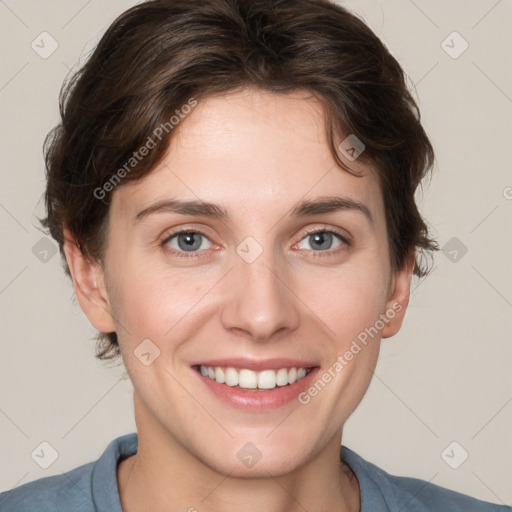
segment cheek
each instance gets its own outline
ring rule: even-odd
[[[112,278],[115,284],[112,296],[112,309],[114,313],[116,324],[120,326],[120,338],[131,345],[135,345],[145,338],[153,339],[158,345],[165,340],[172,339],[184,320],[190,325],[190,319],[195,317],[208,303],[207,291],[212,288],[216,281],[215,276],[211,273],[192,271],[185,269],[175,269],[171,271],[147,264],[130,268],[140,268],[141,270],[129,270],[127,265],[119,268]]]
[[[376,323],[380,314],[384,312],[387,300],[388,272],[385,265],[354,265],[346,266],[335,271],[309,273],[307,280],[301,280],[299,295],[303,301],[325,324],[332,338],[337,340],[340,349],[366,328]]]

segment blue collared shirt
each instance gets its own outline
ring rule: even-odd
[[[117,438],[112,441],[98,460],[81,466],[62,474],[43,478],[24,484],[9,491],[0,493],[0,512],[122,512],[121,504],[117,485],[117,465],[119,461],[136,453],[138,446],[138,437],[135,432]],[[342,444],[339,455],[352,469],[358,479],[361,493],[361,512],[512,512],[512,506],[492,504],[436,485],[421,479],[393,476],[366,460]]]

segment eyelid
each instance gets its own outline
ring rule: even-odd
[[[190,258],[202,257],[209,250],[191,251],[192,252],[177,250],[168,246],[169,241],[180,234],[191,233],[198,234],[205,238],[214,246],[219,247],[219,245],[212,241],[210,236],[207,235],[204,228],[196,228],[188,226],[181,226],[173,230],[166,230],[163,236],[159,238],[159,244],[165,252],[174,256],[190,259]]]
[[[334,234],[340,238],[342,242],[348,245],[352,245],[352,239],[349,234],[345,234],[339,230],[335,228],[328,226],[322,226],[320,227],[313,228],[306,230],[305,234],[299,239],[297,243],[305,239],[307,236],[318,233],[327,233]],[[328,251],[323,251],[326,252]]]
[[[341,233],[336,229],[328,227],[316,227],[308,230],[298,241],[293,244],[292,248],[294,248],[309,236],[319,233],[325,233],[333,235],[338,239],[339,245],[338,247],[332,248],[325,250],[303,249],[298,249],[296,254],[306,258],[323,259],[335,258],[352,248],[352,242],[350,238]],[[307,253],[305,257],[303,253]]]
[[[166,229],[161,236],[157,238],[162,242],[166,242],[171,238],[177,235],[184,233],[198,233],[212,241],[211,238],[207,233],[209,230],[207,226],[202,225],[199,227],[195,227],[191,225],[179,225],[178,227]]]
[[[292,244],[292,248],[309,236],[318,233],[328,233],[337,236],[344,246],[349,247],[352,245],[351,237],[344,234],[335,228],[328,226],[319,226],[306,230],[297,241]],[[181,226],[175,230],[167,231],[160,239],[160,245],[166,247],[169,241],[173,238],[181,234],[190,233],[198,234],[206,238],[212,244],[218,248],[223,247],[212,241],[210,236],[206,235],[204,228],[197,228],[189,226]],[[189,258],[200,257],[209,251],[205,249],[197,251],[182,251],[167,247],[166,251],[179,257]],[[329,250],[322,251],[306,250],[316,256],[327,256],[335,254],[343,249]],[[303,249],[300,252],[305,250]]]

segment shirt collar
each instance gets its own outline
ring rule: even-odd
[[[105,451],[95,464],[92,473],[92,495],[95,507],[98,512],[123,512],[121,505],[119,491],[117,483],[117,465],[121,460],[130,456],[137,452],[138,444],[138,438],[137,433],[130,433],[113,440],[107,447]]]
[[[96,462],[92,471],[92,494],[94,503],[98,512],[122,512],[119,491],[117,483],[117,466],[120,461],[136,453],[138,448],[138,438],[137,433],[131,433],[122,436],[110,442],[102,456]],[[360,512],[367,512],[386,511],[390,510],[376,480],[377,475],[373,475],[367,462],[346,446],[342,445],[340,449],[340,459],[348,464],[358,479],[359,484],[361,505]]]

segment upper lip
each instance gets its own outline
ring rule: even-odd
[[[268,369],[278,370],[282,368],[312,368],[318,366],[318,364],[314,362],[288,358],[275,358],[262,360],[250,359],[243,357],[236,358],[226,358],[200,361],[191,366],[200,366],[200,365],[212,367],[231,367],[237,369],[247,369],[255,371],[260,371]]]

